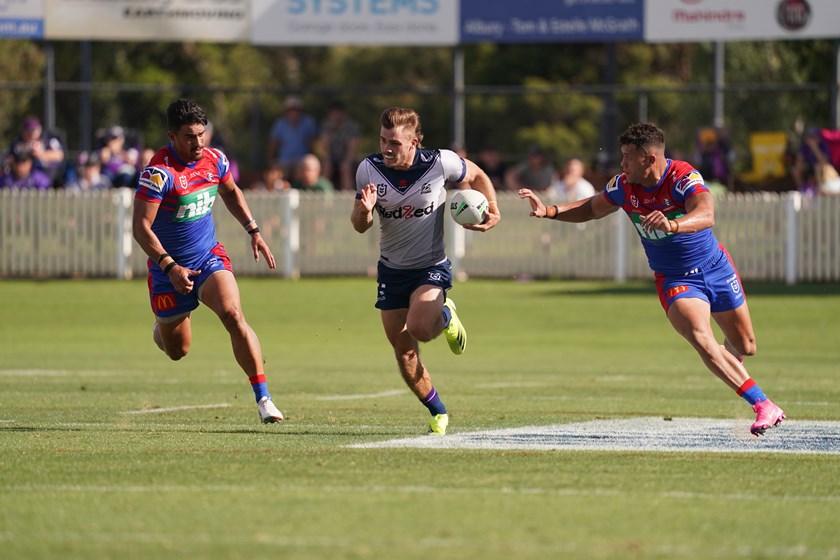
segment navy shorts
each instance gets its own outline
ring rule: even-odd
[[[181,294],[177,292],[166,274],[149,259],[149,272],[148,281],[151,307],[154,314],[165,322],[169,319],[173,320],[194,310],[199,306],[199,291],[202,284],[213,274],[221,270],[233,271],[224,247],[221,243],[217,243],[202,263],[196,270],[201,270],[201,274],[193,279],[194,287],[188,294]]]
[[[423,285],[432,285],[442,288],[445,294],[452,286],[451,263],[448,259],[441,264],[422,269],[413,269],[407,270],[390,268],[379,261],[377,271],[378,292],[375,307],[382,310],[390,310],[408,308],[411,295],[417,288]]]
[[[656,273],[656,285],[660,301],[666,313],[673,302],[682,298],[697,298],[708,302],[712,312],[720,312],[733,310],[739,307],[746,301],[742,283],[729,254],[725,248],[721,247],[722,251],[714,261],[682,275],[668,276]]]

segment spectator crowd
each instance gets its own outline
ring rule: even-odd
[[[229,158],[234,179],[246,190],[277,192],[293,189],[322,192],[355,191],[355,170],[364,154],[360,154],[360,126],[340,100],[330,101],[321,120],[308,113],[300,96],[290,96],[285,100],[282,112],[271,125],[266,142],[265,164],[242,184],[237,160],[216,132],[212,123],[208,123],[205,139],[208,146],[222,149]],[[134,188],[139,174],[154,154],[154,150],[144,146],[138,134],[117,124],[98,132],[93,149],[70,157],[62,137],[44,128],[39,118],[31,115],[24,117],[3,154],[0,172],[0,189],[25,189],[46,190],[56,188],[79,192],[125,187]],[[514,192],[524,187],[543,194],[555,201],[576,200],[592,196],[616,170],[596,173],[594,162],[580,155],[558,158],[543,146],[532,144],[521,157],[507,156],[491,144],[477,150],[474,159],[488,174],[496,190]],[[785,177],[782,190],[797,190],[806,195],[840,195],[840,130],[816,127],[803,128],[788,141],[782,154]],[[679,159],[686,159],[696,166],[713,192],[725,192],[736,187],[735,154],[726,129],[707,127],[698,130],[695,153],[690,156],[675,154]],[[449,148],[466,158],[468,153],[464,146],[452,144]],[[452,184],[449,188],[460,188],[464,185]]]

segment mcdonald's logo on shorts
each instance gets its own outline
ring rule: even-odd
[[[172,293],[154,294],[152,301],[155,312],[169,310],[175,308],[176,304],[175,292]]]
[[[689,286],[684,285],[673,287],[668,289],[665,294],[667,299],[672,299],[678,295],[686,292],[689,290]]]

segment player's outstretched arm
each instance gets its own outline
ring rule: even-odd
[[[360,192],[360,198],[355,200],[353,209],[351,215],[351,222],[355,230],[360,233],[363,233],[371,227],[373,222],[373,209],[377,200],[376,186],[369,182]]]
[[[574,223],[579,223],[601,218],[616,211],[618,207],[608,203],[601,193],[597,193],[591,197],[558,205],[544,206],[538,196],[529,189],[523,188],[518,191],[520,198],[527,199],[532,209],[530,216],[541,218],[545,218]]]

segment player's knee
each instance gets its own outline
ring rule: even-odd
[[[225,308],[219,315],[220,319],[227,329],[229,331],[239,328],[244,329],[244,317],[240,309],[235,307]]]
[[[757,347],[756,342],[754,338],[750,338],[745,340],[741,342],[741,348],[737,348],[741,354],[745,356],[754,356],[757,351]]]
[[[416,350],[412,349],[402,351],[396,349],[395,354],[398,362],[403,366],[407,366],[417,361],[418,357]]]
[[[407,323],[407,331],[417,340],[421,342],[428,342],[437,336],[438,333],[434,332],[434,329],[422,322],[419,321],[415,323]]]
[[[178,345],[174,347],[166,348],[165,351],[166,355],[173,361],[177,361],[181,359],[187,355],[189,351],[189,347],[186,345]]]

